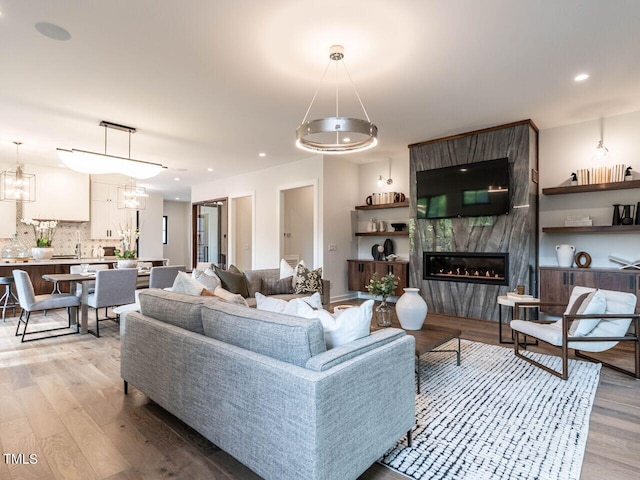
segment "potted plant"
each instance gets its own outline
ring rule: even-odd
[[[379,278],[377,272],[374,272],[366,288],[369,293],[375,296],[381,297],[381,303],[376,308],[376,322],[381,327],[387,327],[391,325],[392,309],[387,303],[387,298],[394,293],[398,285],[397,277],[391,273]]]
[[[118,231],[121,241],[121,250],[115,250],[114,253],[116,257],[120,259],[117,264],[117,268],[134,268],[137,264],[136,257],[135,242],[139,235],[139,231],[128,224],[123,227],[121,226]]]
[[[32,226],[36,243],[36,247],[32,247],[32,255],[35,260],[40,260],[51,259],[53,255],[53,249],[52,245],[53,239],[58,222],[53,220],[47,220],[41,221],[28,218],[26,219],[21,219],[22,223]]]

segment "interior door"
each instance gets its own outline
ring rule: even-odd
[[[226,268],[227,236],[227,227],[228,223],[227,214],[227,198],[201,202],[193,205],[193,255],[194,267],[198,262],[212,263],[222,268]]]

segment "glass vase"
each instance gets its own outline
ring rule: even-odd
[[[375,310],[376,320],[377,325],[381,327],[388,327],[391,325],[392,315],[392,308],[387,304],[386,299],[383,299],[381,303],[377,306]]]
[[[15,260],[19,260],[28,259],[31,253],[29,248],[24,246],[19,240],[17,234],[13,234],[13,240],[9,244],[2,248],[1,253],[2,259]]]

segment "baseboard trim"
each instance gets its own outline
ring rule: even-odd
[[[359,298],[357,293],[350,293],[352,294],[346,294],[337,296],[333,296],[329,298],[331,303],[336,303],[351,300]]]

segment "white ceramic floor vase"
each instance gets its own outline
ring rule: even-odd
[[[403,329],[408,330],[420,330],[426,318],[428,307],[425,301],[420,294],[418,288],[404,288],[404,294],[398,300],[396,304],[396,312],[400,323]]]
[[[562,244],[560,245],[556,245],[556,252],[558,264],[559,267],[566,267],[564,268],[572,267],[574,259],[575,253],[575,246],[566,244]]]

